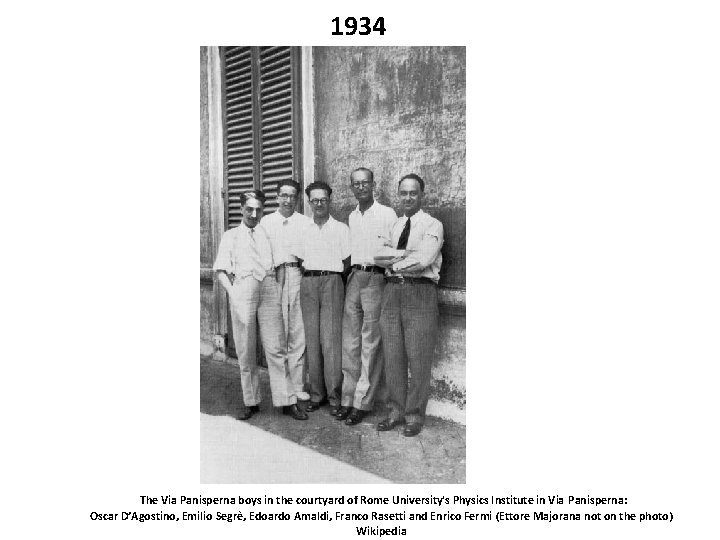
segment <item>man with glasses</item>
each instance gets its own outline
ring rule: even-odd
[[[281,180],[277,186],[277,197],[279,205],[277,211],[264,217],[262,224],[269,234],[276,271],[276,275],[281,291],[281,304],[287,348],[288,368],[298,400],[309,400],[309,395],[304,391],[305,337],[300,300],[300,287],[302,272],[298,259],[292,253],[300,242],[302,230],[309,224],[309,219],[296,211],[297,200],[301,185],[292,180]]]
[[[256,346],[258,323],[268,368],[273,405],[283,408],[283,413],[297,420],[307,420],[307,414],[298,408],[294,385],[286,367],[286,350],[282,316],[280,306],[280,294],[275,275],[270,239],[260,223],[263,212],[265,196],[261,190],[253,190],[241,195],[243,217],[240,225],[228,230],[223,234],[213,268],[221,285],[228,292],[233,333],[241,374],[244,408],[238,415],[238,419],[247,420],[260,410],[261,395],[256,356]]]
[[[416,174],[409,174],[402,177],[398,186],[398,194],[404,215],[397,221],[392,230],[390,247],[399,251],[398,255],[387,264],[389,270],[383,295],[380,323],[385,361],[385,378],[389,393],[389,416],[377,424],[377,431],[386,431],[407,422],[402,434],[408,437],[417,436],[422,430],[430,388],[431,371],[438,331],[439,317],[436,286],[442,262],[443,228],[441,222],[421,210],[424,193],[424,181]],[[411,376],[408,382],[408,367]]]
[[[301,306],[304,324],[310,387],[310,401],[305,408],[309,412],[317,410],[326,399],[331,404],[330,414],[336,415],[339,409],[342,380],[342,320],[344,297],[344,289],[341,277],[349,262],[350,251],[348,226],[331,217],[329,210],[332,190],[325,182],[312,182],[306,189],[314,217],[302,232],[302,241],[295,254],[302,262],[304,269],[300,290]]]
[[[351,426],[359,424],[372,409],[383,371],[383,358],[380,344],[381,338],[379,323],[382,295],[385,284],[383,267],[375,265],[374,258],[385,242],[390,239],[392,228],[397,219],[394,210],[373,200],[374,176],[372,170],[362,167],[353,171],[350,176],[350,185],[358,204],[349,217],[351,249],[351,272],[346,286],[342,336],[343,346],[342,364],[343,380],[341,407],[336,417]]]

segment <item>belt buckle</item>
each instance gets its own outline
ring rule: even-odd
[[[403,284],[405,283],[405,279],[403,275],[397,275],[398,278],[400,283]]]

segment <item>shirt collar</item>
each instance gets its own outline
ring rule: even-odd
[[[260,225],[259,223],[252,229],[246,226],[244,222],[243,220],[238,228],[247,234],[250,235],[259,230]]]
[[[364,215],[370,214],[374,214],[377,206],[377,201],[373,200],[373,202],[369,208],[365,211]],[[361,212],[358,204],[355,208],[353,212],[358,214],[363,215]]]
[[[282,215],[279,208],[275,210],[275,214],[277,214],[277,218],[281,220],[283,222],[293,220],[296,214],[297,214],[297,210],[292,213],[290,217],[286,217]]]
[[[416,224],[419,220],[423,219],[423,217],[425,214],[422,209],[419,209],[414,215],[409,218],[411,222],[411,224]],[[404,214],[403,215],[400,220],[403,223],[408,219]]]
[[[333,215],[329,215],[328,221],[323,225],[323,228],[328,226],[332,224],[332,223],[337,221],[331,216]],[[310,220],[313,226],[318,227],[316,228],[321,229],[321,227],[316,223],[312,217],[310,217]]]

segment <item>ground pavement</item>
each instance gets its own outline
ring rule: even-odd
[[[375,425],[381,417],[377,413],[368,416],[358,426],[348,426],[329,415],[327,406],[309,414],[309,421],[297,421],[281,414],[281,410],[271,406],[267,370],[261,369],[263,396],[260,412],[247,421],[238,421],[233,418],[243,406],[239,370],[236,365],[201,358],[200,373],[201,395],[201,483],[368,483],[465,483],[465,425],[428,416],[422,434],[412,438],[403,437],[401,427],[389,432],[376,432]]]

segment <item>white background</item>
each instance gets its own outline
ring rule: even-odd
[[[92,522],[88,513],[139,510],[138,495],[388,495],[560,495],[629,497],[628,512],[674,512],[675,523],[554,523],[408,526],[409,538],[466,537],[511,538],[710,538],[718,536],[717,398],[720,313],[719,259],[720,21],[713,2],[500,2],[476,5],[448,2],[252,2],[120,2],[17,3],[3,9],[2,157],[3,307],[3,529],[14,537],[198,538],[353,536],[354,529],[336,522],[319,529],[289,525],[198,523],[181,525]],[[215,44],[364,45],[467,45],[468,353],[467,486],[201,486],[198,482],[199,46]],[[331,37],[334,16],[385,17],[386,36]],[[584,506],[556,511],[589,511]]]

